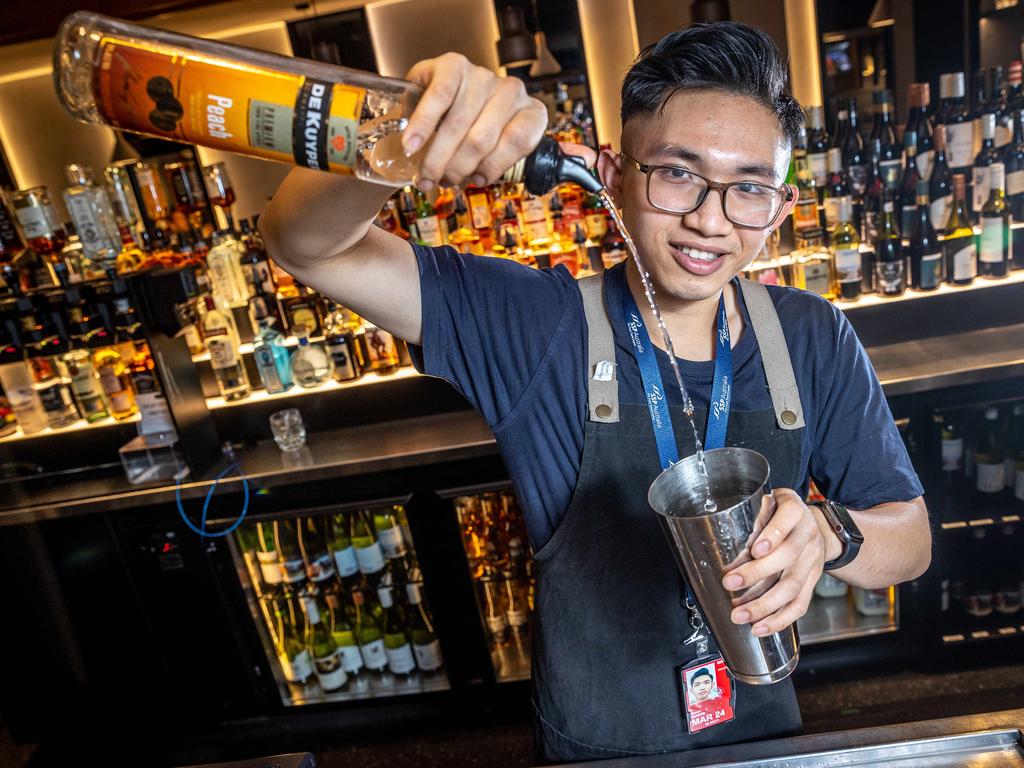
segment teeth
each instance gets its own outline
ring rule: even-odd
[[[678,249],[683,253],[692,258],[704,261],[711,261],[718,257],[719,254],[689,247],[685,247]]]

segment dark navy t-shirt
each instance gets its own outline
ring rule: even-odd
[[[461,254],[451,247],[435,248],[413,245],[419,265],[422,301],[422,347],[411,349],[418,370],[450,381],[477,409],[490,425],[519,496],[534,551],[538,551],[557,528],[568,508],[580,472],[587,408],[587,327],[581,295],[574,279],[564,267],[538,271],[505,259]],[[790,352],[806,421],[801,459],[802,495],[811,476],[824,495],[857,510],[890,501],[906,501],[924,494],[870,362],[851,325],[836,307],[813,293],[769,285]],[[771,410],[760,354],[741,295],[737,290],[745,328],[733,351],[733,411]],[[625,280],[609,280],[607,298],[614,332],[620,403],[645,403],[639,370],[624,326],[621,291]],[[713,375],[713,363],[678,360],[694,406],[707,408]],[[667,354],[655,348],[664,382],[674,378]],[[681,394],[668,386],[669,405],[681,405]]]

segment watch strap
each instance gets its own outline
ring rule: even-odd
[[[821,505],[822,511],[832,530],[839,539],[842,546],[840,554],[834,559],[824,564],[824,571],[832,571],[844,567],[854,560],[859,553],[863,538],[856,526],[852,523],[852,519],[845,507],[830,500],[825,500]],[[837,507],[841,507],[842,517],[840,517],[840,511]]]

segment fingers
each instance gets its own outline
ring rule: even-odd
[[[763,635],[783,629],[805,613],[809,605],[815,584],[820,575],[823,561],[823,549],[820,539],[812,539],[801,552],[797,560],[789,567],[784,570],[781,576],[773,585],[754,600],[740,604],[734,609],[731,617],[735,624],[750,623],[754,625],[752,630],[755,635]]]
[[[820,531],[810,512],[796,494],[780,495],[776,500],[776,510],[752,545],[752,553],[755,559],[738,566],[723,577],[723,585],[726,589],[737,590],[779,573],[796,561],[812,537],[820,537]]]
[[[408,72],[405,78],[426,88],[402,133],[402,144],[404,150],[408,156],[418,151],[435,131],[458,94],[461,84],[463,72],[468,64],[468,60],[458,54],[446,54],[439,57],[419,62]]]
[[[499,140],[493,151],[486,156],[478,169],[478,173],[490,183],[497,179],[509,168],[536,148],[547,126],[547,111],[542,103],[529,97],[525,97],[522,108],[518,109],[514,117],[503,129]]]
[[[588,168],[592,168],[596,165],[598,157],[598,152],[586,145],[569,142],[558,142],[564,154],[582,158],[585,162]]]

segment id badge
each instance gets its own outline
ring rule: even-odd
[[[692,734],[733,720],[735,716],[735,691],[731,676],[721,656],[717,655],[702,658],[680,669],[680,682],[688,732]]]

